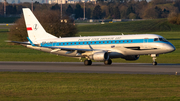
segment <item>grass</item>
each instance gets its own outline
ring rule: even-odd
[[[180,76],[170,75],[135,75],[113,74],[99,74],[77,73],[37,73],[15,72],[0,72],[0,95],[1,101],[6,100],[12,101],[19,100],[25,100],[29,101],[36,100],[59,100],[63,101],[74,100],[82,101],[86,100],[103,100],[107,101],[112,100],[130,100],[136,101],[143,100],[150,101],[154,100],[163,101],[172,100],[176,101],[180,100],[180,85],[179,87],[180,81],[179,82]]]
[[[125,22],[120,22],[114,23],[110,24],[112,23],[107,23],[103,25],[99,24],[97,25],[93,25],[79,26],[78,28],[80,32],[118,32],[122,33],[127,32],[129,33],[134,32],[154,32],[171,31],[180,31],[179,27],[180,26],[171,24],[166,20],[168,19],[158,19],[156,20],[149,20],[141,21]]]

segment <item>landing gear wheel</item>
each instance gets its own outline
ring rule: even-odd
[[[90,60],[85,60],[84,63],[84,65],[88,66],[86,65],[91,65],[92,63],[92,61]]]
[[[156,61],[154,62],[153,63],[154,66],[158,64],[157,63]]]
[[[158,55],[156,54],[151,54],[152,60],[153,60],[153,64],[154,66],[158,64],[157,63],[156,60]]]
[[[111,65],[112,64],[112,60],[110,59],[106,60],[104,62],[105,65]]]

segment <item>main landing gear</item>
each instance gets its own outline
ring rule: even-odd
[[[84,63],[84,65],[88,66],[86,65],[91,65],[92,63],[92,61],[90,60],[85,60]]]
[[[112,64],[112,60],[110,59],[106,60],[104,62],[105,65],[111,65]]]
[[[153,64],[154,66],[157,65],[156,59],[158,59],[155,57],[159,56],[155,54],[151,54],[152,60],[153,60]]]
[[[90,65],[92,64],[92,61],[87,59],[87,60],[84,61],[84,65],[87,65],[85,66]],[[112,60],[110,59],[106,60],[104,62],[105,65],[111,65],[112,64]]]

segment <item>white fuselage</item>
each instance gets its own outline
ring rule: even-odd
[[[49,52],[60,55],[75,57],[77,57],[85,55],[89,55],[93,54],[98,51],[87,51],[83,52],[62,50],[47,48],[45,47],[57,47],[66,48],[85,49],[91,49],[101,51],[106,51],[110,53],[110,58],[119,58],[123,56],[134,55],[156,54],[161,54],[171,52],[175,50],[175,47],[169,42],[165,40],[160,40],[161,38],[165,39],[161,36],[153,34],[139,34],[135,35],[123,35],[103,36],[99,36],[79,37],[73,37],[61,38],[49,39],[37,40],[37,43],[40,44],[41,47],[33,46],[29,45],[26,47],[47,52]],[[77,55],[77,53],[80,53],[80,55]],[[154,40],[157,39],[159,40]]]

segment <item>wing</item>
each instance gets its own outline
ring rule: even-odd
[[[93,49],[90,45],[90,49],[85,49],[75,48],[71,48],[57,47],[52,47],[44,46],[40,46],[46,48],[57,49],[55,50],[59,49],[60,50],[73,51],[77,50],[78,51],[85,51],[83,52],[88,51],[106,51],[107,53],[108,50],[97,49]]]
[[[29,45],[36,46],[40,46],[40,44],[34,44],[29,38],[29,37],[26,38],[30,41],[24,42],[20,42],[16,41],[6,40],[5,42],[11,43],[15,43],[23,45]]]

